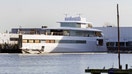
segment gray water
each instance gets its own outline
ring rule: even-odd
[[[117,59],[118,55],[116,54],[89,54],[85,53],[81,54],[69,53],[70,54],[58,53],[52,53],[48,54],[35,55],[31,54],[0,54],[0,74],[89,74],[84,72],[87,67],[92,68],[103,68],[105,66],[106,69],[109,68],[113,67],[116,68],[118,67],[118,61]],[[132,54],[121,54],[121,63],[123,68],[125,68],[125,64],[126,64],[130,65],[127,67],[131,68],[132,64]]]

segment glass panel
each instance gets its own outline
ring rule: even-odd
[[[88,34],[89,37],[95,37],[95,32],[91,31],[89,31]]]
[[[125,46],[125,42],[120,42],[120,46]]]
[[[29,40],[29,43],[34,43],[34,40]]]
[[[114,42],[107,42],[107,46],[114,46]]]
[[[77,40],[76,43],[86,43],[86,41],[84,40],[79,40],[81,41]]]
[[[124,42],[120,42],[120,46],[124,46],[126,44]],[[116,46],[118,46],[118,42],[116,42]]]
[[[70,35],[68,30],[64,30],[66,31],[63,31],[63,35],[65,36],[69,36]]]
[[[40,43],[40,40],[35,40],[35,43]]]
[[[46,40],[46,43],[50,43],[50,40]]]
[[[27,43],[27,40],[24,39],[23,41],[22,39],[22,43]]]
[[[18,41],[18,38],[10,38],[11,41]]]
[[[86,41],[85,40],[60,40],[60,41],[58,41],[59,43],[80,43],[83,44],[84,43],[86,44]],[[57,41],[56,41],[57,42]]]
[[[102,36],[101,32],[95,32],[96,36],[98,37],[102,37]]]
[[[126,46],[132,46],[132,42],[126,42]]]
[[[102,46],[103,46],[103,39],[97,39],[97,45]]]
[[[46,40],[40,40],[40,43],[46,43]]]
[[[50,43],[55,43],[55,40],[50,40]]]

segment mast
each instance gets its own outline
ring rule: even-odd
[[[118,3],[117,6],[117,22],[118,34],[118,61],[119,69],[121,69],[120,60],[120,34],[119,21],[119,12]]]

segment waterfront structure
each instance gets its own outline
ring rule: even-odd
[[[19,48],[19,35],[17,34],[4,33],[0,33],[0,53],[21,53],[21,50]]]
[[[6,44],[4,43],[11,44],[18,44],[18,39],[17,41],[18,37],[19,39],[18,34],[5,33],[0,33],[0,44]]]
[[[118,34],[117,27],[113,27],[111,26],[109,27],[94,27],[101,30],[102,30],[102,31],[104,35],[104,39],[105,41],[109,52],[118,52]],[[120,47],[121,53],[131,53],[132,51],[132,34],[131,30],[132,32],[132,27],[120,27]]]

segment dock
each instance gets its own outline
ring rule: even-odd
[[[111,68],[109,69],[85,69],[85,73],[98,74],[104,73],[111,74],[132,74],[132,69],[121,69]]]
[[[22,53],[20,47],[19,49],[19,45],[17,44],[8,44],[4,43],[6,44],[0,44],[0,53]]]
[[[128,69],[128,64],[126,64],[125,67],[125,69],[122,69],[122,65],[120,65],[120,68],[113,68],[105,69],[105,67],[101,69],[89,69],[89,66],[86,70],[85,68],[85,73],[98,74],[106,73],[109,74],[132,74],[132,68]]]

